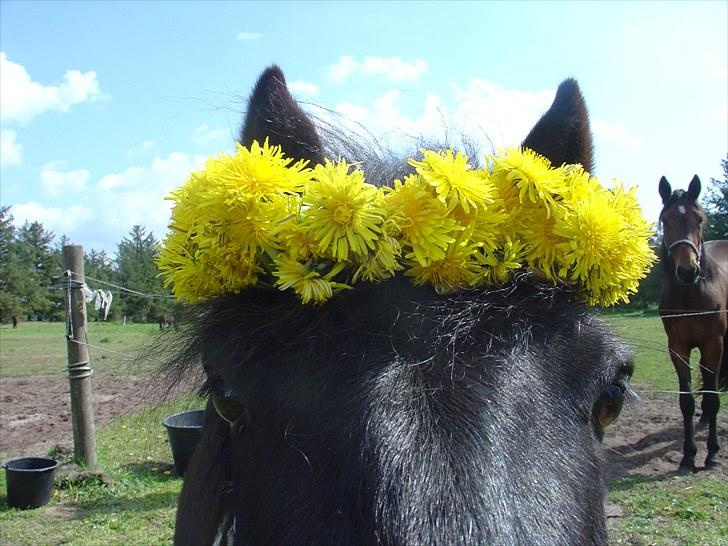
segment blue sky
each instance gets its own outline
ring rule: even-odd
[[[705,183],[722,176],[720,163],[728,151],[728,2],[446,2],[205,3],[185,2],[0,2],[0,7],[0,108],[2,136],[0,203],[11,206],[17,224],[37,219],[58,236],[66,234],[74,243],[112,253],[134,224],[142,224],[162,238],[168,219],[169,204],[163,198],[210,155],[233,150],[251,87],[262,70],[271,63],[280,64],[295,95],[308,109],[326,116],[315,104],[341,114],[340,120],[360,122],[398,147],[410,134],[437,137],[463,128],[487,148],[518,144],[551,101],[557,86],[566,76],[578,78],[590,110],[596,146],[596,174],[605,184],[614,178],[636,187],[647,218],[655,221],[659,210],[657,180],[665,174],[675,187],[685,187],[694,173]]]

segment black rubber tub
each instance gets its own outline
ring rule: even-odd
[[[14,459],[2,464],[6,472],[7,492],[7,502],[10,507],[25,509],[37,508],[47,504],[51,496],[55,471],[59,464],[57,460],[47,457],[28,457]]]
[[[201,438],[201,433],[204,417],[204,410],[193,410],[179,413],[166,417],[163,421],[163,425],[166,427],[174,461],[175,471],[179,476],[183,476],[191,458]]]

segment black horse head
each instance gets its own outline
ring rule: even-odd
[[[208,403],[202,441],[189,465],[177,515],[176,544],[306,545],[606,544],[600,434],[616,413],[632,369],[629,353],[562,288],[543,285],[524,272],[506,286],[474,289],[439,296],[429,287],[416,287],[400,275],[379,284],[363,284],[319,306],[305,306],[289,293],[259,287],[201,304],[187,328],[187,348],[177,358],[184,365],[201,361],[207,376]],[[265,70],[254,90],[241,136],[244,143],[268,139],[293,157],[321,162],[323,145],[316,126],[292,99],[279,68]],[[587,111],[577,83],[569,79],[559,87],[554,103],[523,143],[556,163],[580,163],[589,168],[593,158]]]

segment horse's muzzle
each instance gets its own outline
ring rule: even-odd
[[[697,284],[700,274],[700,267],[696,265],[688,267],[678,266],[675,269],[675,273],[677,278],[681,284],[688,285],[693,285]]]

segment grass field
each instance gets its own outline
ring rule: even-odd
[[[161,421],[165,414],[201,405],[198,399],[185,398],[153,410],[120,418],[97,431],[99,466],[110,477],[110,484],[95,480],[58,482],[51,503],[37,510],[19,511],[7,508],[4,472],[0,480],[0,544],[12,546],[70,544],[82,546],[118,544],[153,545],[170,543],[173,531],[175,507],[182,481],[169,473],[171,457]],[[728,545],[728,483],[710,476],[695,475],[684,477],[665,476],[653,479],[623,479],[609,484],[609,499],[623,507],[625,515],[610,536],[612,544]],[[64,324],[25,324],[18,330],[0,328],[0,376],[35,374],[62,373],[66,364]],[[629,340],[635,352],[636,371],[634,381],[645,389],[674,390],[676,386],[671,364],[665,350],[665,337],[658,318],[653,314],[608,313],[601,316],[620,334]],[[89,342],[101,348],[92,350],[93,367],[105,373],[119,374],[137,372],[128,357],[150,340],[157,325],[127,325],[91,323],[89,327]]]
[[[65,323],[31,322],[23,322],[17,330],[4,325],[0,328],[0,376],[6,377],[41,374],[51,374],[63,372],[68,364]],[[149,364],[143,364],[137,359],[145,344],[150,342],[151,334],[160,330],[157,324],[123,324],[107,322],[90,322],[87,328],[87,334],[92,368],[99,373],[122,374],[150,372],[152,368]]]
[[[7,507],[5,475],[0,480],[3,495],[0,499],[0,543],[7,546],[40,545],[155,545],[170,544],[173,536],[176,500],[183,482],[171,472],[171,454],[161,422],[165,415],[186,409],[200,407],[199,399],[185,398],[137,415],[122,417],[97,432],[97,453],[99,466],[108,478],[103,481],[92,476],[84,478],[57,478],[53,496],[49,504],[37,510],[18,511]]]
[[[670,358],[667,352],[667,338],[656,311],[646,312],[637,311],[626,313],[602,313],[602,317],[622,339],[627,340],[634,354],[635,370],[633,382],[652,389],[677,391],[677,381]]]

